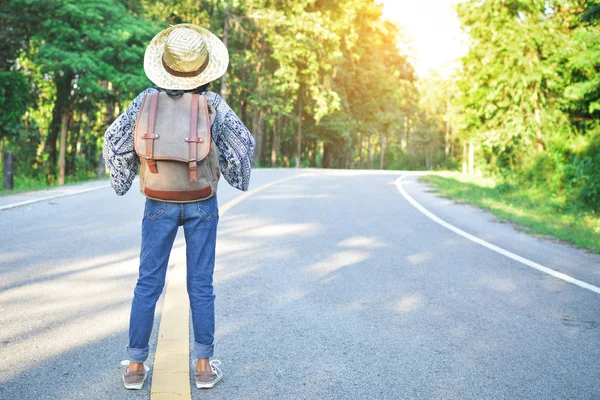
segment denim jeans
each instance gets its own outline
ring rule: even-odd
[[[213,282],[217,225],[219,217],[217,195],[208,199],[190,203],[176,203],[159,201],[147,198],[142,223],[142,231],[139,275],[134,292],[130,316],[129,343],[126,347],[129,359],[133,362],[142,362],[147,359],[149,352],[149,340],[153,326],[156,303],[163,290],[170,253],[179,227],[183,225],[186,243],[187,289],[191,307],[194,338],[193,352],[196,358],[210,358],[213,354],[215,324]]]

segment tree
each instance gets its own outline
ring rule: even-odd
[[[516,166],[533,149],[541,153],[546,149],[551,135],[559,126],[569,129],[559,114],[557,99],[561,96],[562,78],[560,60],[556,55],[556,49],[564,48],[567,40],[568,28],[563,22],[562,1],[550,3],[544,0],[527,1],[513,0],[502,1],[490,0],[481,2],[473,1],[457,5],[458,14],[471,39],[470,50],[463,60],[463,70],[459,85],[461,93],[459,106],[465,110],[462,125],[465,129],[465,137],[476,136],[488,154],[497,155],[501,167],[509,165]]]
[[[40,73],[51,78],[55,91],[55,96],[50,125],[45,147],[48,153],[47,174],[47,181],[52,183],[56,174],[56,164],[57,140],[59,132],[63,132],[61,145],[64,149],[68,127],[78,96],[87,101],[91,96],[98,101],[109,101],[111,96],[100,81],[115,80],[116,87],[141,88],[147,81],[143,78],[140,61],[147,42],[151,36],[151,26],[129,14],[122,4],[113,0],[57,0],[53,1],[39,0],[12,0],[9,5],[15,12],[25,10],[28,22],[38,20],[36,25],[31,28],[28,45],[32,50],[31,54],[33,62],[40,67]],[[60,182],[65,178],[61,175]]]

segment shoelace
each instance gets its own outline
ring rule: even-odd
[[[130,364],[130,360],[126,359],[125,359],[120,362],[120,365],[129,367],[127,366]],[[150,370],[149,366],[147,366],[144,362],[144,368],[147,372],[148,371]]]
[[[218,367],[221,365],[221,361],[217,359],[213,359],[209,361],[210,367],[211,365],[211,370],[218,375],[221,375],[221,371]],[[193,367],[195,368],[197,364],[197,359],[194,359],[192,362]]]
[[[209,363],[212,371],[218,374],[221,374],[221,370],[218,368],[221,364],[221,361],[217,359],[213,359],[209,361]],[[130,360],[124,359],[119,363],[123,366],[127,366],[130,364]],[[195,368],[197,363],[197,359],[194,359],[192,362],[193,367]],[[144,363],[144,365],[145,368],[150,368],[145,365]]]

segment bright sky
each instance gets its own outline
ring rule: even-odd
[[[466,38],[461,31],[458,19],[452,6],[461,0],[377,0],[384,5],[384,17],[396,21],[405,29],[407,38],[410,42],[401,44],[403,50],[411,56],[411,61],[415,67],[420,78],[428,75],[430,69],[438,70],[443,76],[448,76],[453,69],[453,61],[465,54],[467,49]]]

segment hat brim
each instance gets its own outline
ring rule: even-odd
[[[170,27],[158,33],[152,40],[146,49],[144,57],[144,69],[147,76],[152,82],[163,89],[186,90],[193,89],[215,80],[224,75],[227,69],[229,61],[229,56],[227,48],[221,40],[211,32],[199,26],[192,24],[179,24]],[[164,49],[164,45],[171,31],[182,27],[192,29],[205,37],[209,56],[209,61],[205,70],[198,75],[193,77],[180,77],[170,74],[164,67],[162,61]]]

